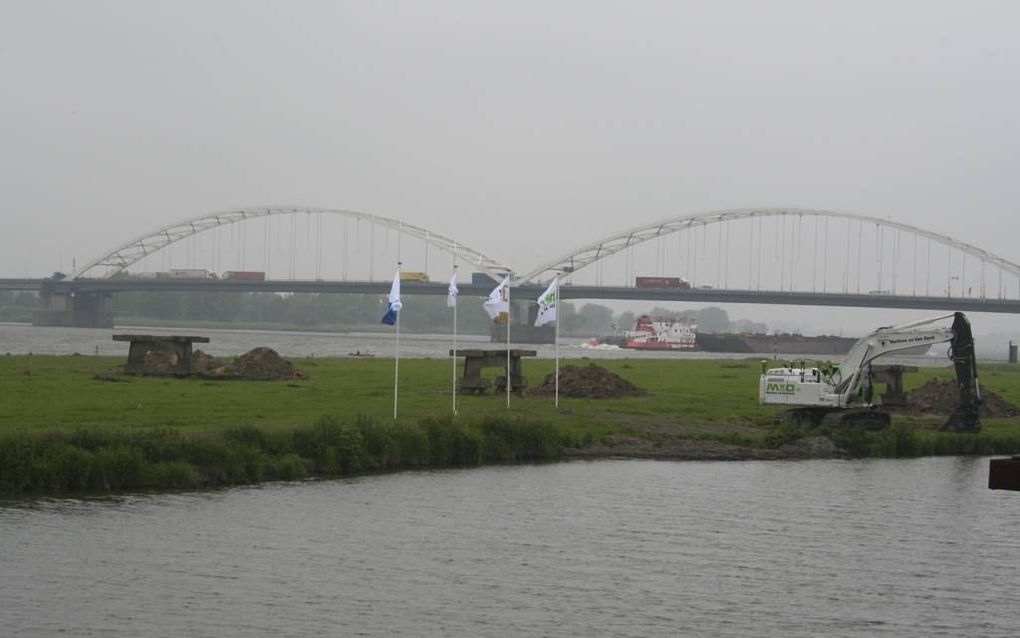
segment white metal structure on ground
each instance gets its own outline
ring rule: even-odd
[[[82,278],[95,268],[111,268],[103,276],[112,277],[144,258],[172,244],[202,232],[219,227],[252,219],[285,214],[318,213],[342,216],[372,223],[420,239],[450,254],[456,253],[457,257],[494,276],[510,272],[509,268],[480,252],[446,237],[423,228],[385,217],[355,211],[304,207],[262,207],[231,210],[199,216],[153,231],[125,243],[96,259],[87,263],[73,274],[73,278]]]
[[[607,257],[647,241],[694,227],[736,220],[759,217],[802,216],[841,218],[870,223],[896,229],[935,241],[999,267],[1015,276],[1020,277],[1020,265],[953,238],[917,227],[884,219],[850,213],[809,209],[787,208],[751,208],[706,212],[664,220],[634,228],[588,245],[545,264],[520,277],[518,283],[535,282],[547,279],[556,274],[576,272]]]

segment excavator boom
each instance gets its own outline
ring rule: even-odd
[[[962,432],[977,432],[981,429],[979,414],[981,399],[974,344],[970,323],[963,313],[955,313],[952,329],[954,335],[952,340],[950,353],[956,374],[959,397],[958,406],[944,426],[948,430]]]

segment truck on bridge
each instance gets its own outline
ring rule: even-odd
[[[228,271],[223,274],[222,280],[241,281],[266,281],[266,273],[259,271]]]

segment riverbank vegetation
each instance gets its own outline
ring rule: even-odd
[[[103,357],[0,356],[0,493],[107,491],[146,488],[185,488],[405,469],[606,456],[690,459],[909,456],[940,454],[1003,454],[1020,452],[1020,419],[985,419],[982,434],[968,435],[938,432],[939,416],[895,415],[893,428],[881,431],[809,428],[774,424],[776,408],[757,405],[757,360],[604,360],[600,364],[649,392],[646,396],[603,400],[561,398],[559,410],[550,397],[513,397],[508,409],[503,396],[459,396],[459,415],[451,415],[451,361],[411,358],[400,362],[399,419],[393,420],[393,360],[301,358],[293,362],[309,376],[299,381],[255,382],[123,376],[117,370],[123,359]],[[983,386],[1020,405],[1020,369],[1003,365],[984,367]],[[532,388],[553,370],[552,360],[525,361],[525,373]],[[930,378],[951,378],[951,370],[939,369],[906,376],[908,391]]]

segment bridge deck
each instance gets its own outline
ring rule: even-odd
[[[563,300],[627,300],[849,307],[1004,313],[1020,314],[1020,300],[971,297],[945,297],[898,295],[849,294],[826,292],[757,291],[718,289],[669,289],[575,285],[564,285],[560,288]],[[0,289],[15,290],[47,290],[53,294],[88,293],[112,293],[136,291],[282,292],[297,293],[337,293],[386,294],[391,286],[389,281],[268,280],[262,281],[163,279],[151,280],[122,278],[118,279],[85,279],[56,281],[40,279],[0,279]],[[408,295],[447,295],[447,284],[443,282],[419,282],[407,281],[402,284],[402,293]],[[534,299],[544,291],[545,285],[530,284],[512,289],[516,298]],[[484,297],[490,293],[492,286],[465,283],[460,286],[461,295]]]

